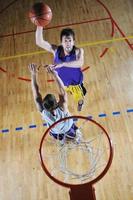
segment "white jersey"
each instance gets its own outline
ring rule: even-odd
[[[55,115],[51,114],[50,112],[44,109],[41,113],[42,117],[42,119],[46,121],[48,127],[50,126],[57,121],[63,118],[71,116],[70,115],[70,113],[68,112],[63,111],[60,107],[58,107],[53,111],[55,111]],[[58,124],[49,131],[56,134],[58,134],[65,133],[69,131],[73,124],[73,119],[70,119],[63,121],[59,123],[56,123]]]

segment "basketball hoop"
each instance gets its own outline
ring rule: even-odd
[[[64,118],[56,122],[46,130],[41,140],[39,152],[41,164],[43,169],[47,175],[51,179],[58,184],[64,187],[70,188],[70,200],[96,200],[95,193],[93,185],[101,179],[107,172],[112,162],[113,154],[113,149],[111,140],[108,135],[106,131],[100,124],[93,120],[87,117],[81,116],[72,116],[70,117]],[[77,134],[75,138],[71,139],[67,139],[65,136],[62,144],[59,140],[54,139],[49,133],[53,127],[60,123],[65,122],[70,119],[72,119],[78,128]],[[80,136],[80,141],[77,142],[78,133]]]

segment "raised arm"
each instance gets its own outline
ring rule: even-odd
[[[53,65],[52,65],[48,67],[48,72],[52,74],[57,84],[59,90],[59,94],[61,106],[62,106],[64,110],[68,111],[67,102],[67,91],[66,93],[64,85],[62,81],[58,75],[58,73],[53,69]]]
[[[43,35],[43,27],[39,26],[37,26],[35,37],[36,39],[36,44],[40,47],[54,54],[56,47],[55,45],[52,45],[48,42],[44,40]]]
[[[31,83],[32,91],[34,99],[37,109],[38,109],[41,113],[43,109],[42,102],[42,97],[39,91],[39,88],[37,82],[37,66],[34,64],[29,64],[29,70],[31,73]]]

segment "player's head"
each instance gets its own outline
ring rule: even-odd
[[[62,45],[64,49],[67,53],[70,53],[72,50],[74,46],[75,40],[75,34],[73,30],[69,28],[65,28],[67,29],[64,29],[61,31],[60,38]]]
[[[49,110],[47,111],[52,111],[56,109],[58,106],[58,105],[57,101],[54,95],[52,94],[48,94],[44,97],[43,101],[43,105],[44,109]]]

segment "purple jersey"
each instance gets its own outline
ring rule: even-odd
[[[63,82],[65,86],[74,85],[82,84],[83,80],[83,74],[81,70],[81,68],[67,67],[66,68],[64,64],[64,66],[60,68],[57,68],[56,71],[57,71],[59,76]],[[55,64],[59,64],[63,62],[69,62],[74,61],[76,60],[76,56],[75,53],[72,53],[69,55],[61,57],[59,56],[60,54],[60,48],[58,48],[55,54],[54,62]]]

